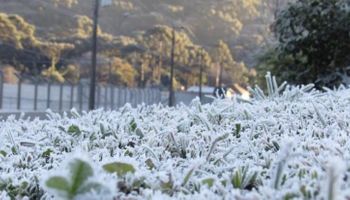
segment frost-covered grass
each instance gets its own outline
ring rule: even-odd
[[[259,98],[250,102],[240,102],[236,99],[226,100],[217,100],[209,105],[201,105],[198,100],[193,101],[191,107],[181,106],[170,108],[160,105],[132,107],[127,105],[119,110],[107,112],[100,110],[80,115],[72,111],[74,117],[60,116],[56,114],[50,114],[51,120],[16,120],[10,118],[0,123],[0,199],[157,199],[245,199],[249,200],[262,199],[326,199],[333,200],[350,198],[350,138],[350,90],[346,89],[322,93],[311,90],[310,86],[299,88],[287,88],[281,96],[273,92],[279,89],[272,83],[269,98],[259,93],[259,88],[254,91]]]

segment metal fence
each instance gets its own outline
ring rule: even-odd
[[[20,78],[17,84],[10,84],[4,83],[4,77],[0,71],[0,110],[5,111],[45,111],[46,109],[50,109],[54,111],[66,111],[75,108],[78,110],[87,110],[88,108],[89,84],[60,84],[48,82],[30,81],[30,83],[26,83],[23,79]],[[161,102],[161,93],[159,89],[151,88],[129,88],[117,87],[113,85],[98,85],[96,89],[96,108],[115,109],[129,103],[134,106],[143,103],[148,104],[152,104]]]

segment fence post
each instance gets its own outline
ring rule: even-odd
[[[61,82],[60,86],[59,97],[59,111],[62,111],[63,103],[63,85]]]
[[[34,80],[34,111],[38,110],[37,109],[38,94],[38,80]]]
[[[101,89],[100,85],[97,85],[97,94],[94,95],[97,95],[97,106],[96,107],[97,109],[100,108],[100,101],[101,93]]]
[[[115,109],[114,108],[114,104],[115,94],[114,88],[115,89],[113,85],[111,85],[111,95],[110,93],[111,97],[111,110]]]
[[[107,84],[104,88],[104,110],[107,110],[108,104],[108,91],[109,85]]]
[[[79,82],[78,89],[78,96],[79,106],[79,110],[82,111],[83,107],[83,87],[82,83]]]
[[[132,91],[125,89],[127,88],[123,88],[125,93],[124,101],[123,104],[125,105],[128,101],[128,99],[131,105],[131,100],[130,96],[131,98],[130,92]]]
[[[73,107],[74,95],[74,85],[73,84],[69,85],[71,86],[70,91],[70,109],[74,108]]]
[[[118,107],[119,109],[122,105],[122,97],[121,99],[122,95],[122,89],[119,87],[117,87],[118,93],[118,98],[117,96],[118,100],[118,105],[117,103]]]
[[[21,98],[22,82],[22,78],[19,74],[18,78],[18,82],[17,95],[17,110],[20,110],[21,106]]]
[[[136,99],[135,103],[135,107],[137,107],[138,103],[139,105],[141,95],[140,94],[140,90],[142,89],[138,88],[137,87],[135,94],[136,94],[135,97],[136,95],[135,101]]]
[[[131,100],[130,101],[132,106],[134,107],[135,105],[136,94],[136,90],[134,87],[131,91]]]
[[[141,104],[145,103],[145,90],[143,87],[142,90],[141,88],[139,92],[140,94],[140,99],[139,104]]]
[[[149,105],[153,104],[152,99],[152,89],[147,89],[147,104]]]
[[[45,106],[49,109],[50,108],[51,98],[51,82],[49,79],[48,81],[47,96],[47,106]]]
[[[4,76],[2,71],[0,71],[0,109],[2,109],[3,105],[3,90],[4,80]]]

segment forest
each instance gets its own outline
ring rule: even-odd
[[[256,82],[256,68],[260,54],[274,44],[275,40],[271,31],[271,25],[278,11],[286,5],[286,1],[271,0],[267,1],[253,0],[229,0],[225,1],[199,0],[113,0],[112,5],[102,6],[100,11],[98,43],[98,82],[103,83],[108,83],[134,87],[157,86],[166,87],[169,83],[169,78],[172,32],[173,28],[176,34],[175,51],[175,87],[184,88],[198,84],[198,78],[200,65],[204,68],[204,84],[215,86],[220,82],[230,85],[236,83],[246,86]],[[15,0],[0,0],[0,64],[9,82],[14,81],[17,77],[10,77],[14,70],[19,77],[33,77],[38,80],[76,83],[80,80],[89,77],[91,52],[92,18],[94,1],[70,0],[33,0],[29,1]]]
[[[203,81],[205,85],[214,86],[239,84],[244,87],[264,83],[266,72],[270,71],[277,76],[278,82],[287,81],[293,84],[302,84],[315,83],[320,90],[323,86],[331,87],[350,83],[349,72],[349,36],[350,25],[349,2],[345,0],[313,0],[307,1],[297,0],[227,0],[223,1],[201,0],[113,0],[111,5],[101,5],[98,32],[98,81],[102,84],[113,84],[131,87],[167,87],[170,83],[170,72],[172,40],[175,34],[174,54],[175,72],[174,84],[177,89],[183,89],[199,84],[200,68],[204,69]],[[28,77],[35,80],[76,83],[90,76],[91,61],[93,13],[94,1],[72,0],[0,0],[0,64],[7,82],[15,82],[18,77]]]

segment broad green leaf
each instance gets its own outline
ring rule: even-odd
[[[201,181],[203,185],[208,185],[209,188],[213,186],[214,182],[214,179],[212,178],[209,178],[205,179]]]
[[[173,188],[173,184],[170,180],[169,182],[165,182],[161,183],[161,187],[163,191],[171,191]]]
[[[70,189],[69,183],[64,177],[58,176],[52,176],[54,177],[50,177],[45,183],[47,187],[57,190],[62,191],[68,192]]]
[[[47,149],[46,151],[42,153],[42,157],[49,158],[47,157],[51,157],[50,156],[53,151],[51,149]]]
[[[1,150],[0,151],[0,155],[3,155],[1,156],[6,157],[7,155],[7,153],[5,151]]]
[[[117,173],[118,176],[122,176],[130,172],[130,173],[134,173],[135,172],[135,168],[130,164],[119,162],[115,162],[104,165],[103,167],[107,172],[112,173]]]
[[[71,189],[70,193],[73,194],[77,194],[78,189],[84,184],[89,177],[93,176],[93,170],[89,163],[86,162],[79,159],[74,159],[70,164],[71,176],[71,180],[72,186],[71,184]]]
[[[68,129],[68,133],[73,135],[74,136],[79,136],[81,133],[81,131],[79,127],[75,125],[71,125]]]

